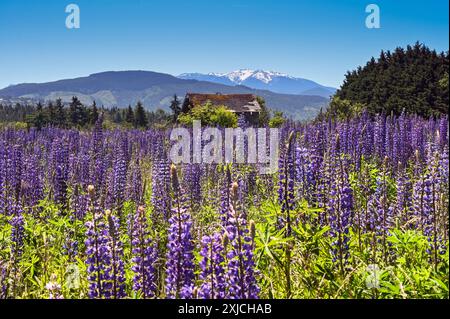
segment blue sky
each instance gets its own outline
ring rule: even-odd
[[[410,1],[402,0],[313,0],[309,1],[267,0],[229,0],[225,1],[197,0],[127,0],[63,0],[43,1],[21,0],[0,0],[0,87],[25,82],[43,82],[86,75],[107,70],[152,70],[176,75],[185,72],[225,72],[243,68],[251,68],[278,71],[313,80],[325,85],[340,86],[346,72],[366,62],[371,56],[378,55],[381,49],[392,49],[419,41],[439,51],[447,51],[449,46],[449,4],[447,0]],[[381,29],[367,29],[365,25],[365,7],[371,3],[377,4],[381,11]],[[81,29],[67,29],[65,7],[72,2],[80,6]]]

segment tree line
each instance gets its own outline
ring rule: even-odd
[[[117,108],[119,107],[106,108],[102,106],[98,107],[95,101],[89,106],[84,105],[75,95],[69,104],[65,105],[61,99],[54,101],[49,101],[45,104],[39,102],[34,105],[18,103],[14,105],[0,104],[0,122],[24,122],[29,127],[35,127],[39,129],[46,126],[50,126],[64,128],[87,128],[94,125],[102,113],[104,122],[114,125],[124,126],[130,128],[145,128],[159,126],[163,126],[171,122],[172,118],[171,114],[161,109],[154,111],[147,111],[142,103],[138,102],[133,108],[130,104],[127,108]]]
[[[104,124],[108,126],[119,126],[129,128],[164,128],[177,123],[186,125],[194,120],[200,120],[205,124],[227,126],[237,125],[237,116],[225,107],[213,107],[210,103],[185,114],[181,113],[181,102],[175,94],[170,104],[170,112],[160,109],[153,111],[147,111],[142,103],[138,102],[133,108],[130,104],[127,108],[107,108],[97,105],[95,101],[90,105],[86,106],[76,96],[72,97],[70,103],[66,104],[60,99],[44,103],[40,102],[34,105],[30,104],[0,105],[0,122],[14,122],[23,123],[27,128],[34,127],[40,129],[47,126],[66,128],[88,128],[94,126],[101,113]],[[258,101],[262,109],[258,118],[258,125],[263,126],[267,125],[274,126],[279,126],[285,121],[282,112],[275,112],[272,118],[271,110],[266,107],[264,99],[258,97]]]

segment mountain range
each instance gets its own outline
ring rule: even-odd
[[[266,89],[247,86],[249,78],[243,79],[236,82],[222,83],[215,81],[207,81],[200,79],[189,79],[183,76],[177,77],[167,74],[148,71],[109,71],[89,75],[89,76],[44,83],[27,83],[12,85],[0,90],[0,97],[6,98],[22,98],[45,101],[61,98],[64,102],[68,102],[75,95],[85,104],[90,104],[94,101],[98,104],[107,107],[117,106],[122,107],[135,104],[140,100],[148,110],[154,110],[158,108],[169,110],[169,104],[175,93],[183,100],[186,92],[236,94],[243,93],[250,93],[264,98],[269,108],[282,111],[288,116],[300,120],[313,118],[321,108],[326,108],[330,99],[317,95],[308,95],[277,93]],[[272,81],[279,76],[273,76]]]
[[[310,95],[316,95],[328,98],[336,92],[335,88],[321,85],[313,81],[306,79],[293,77],[283,73],[271,71],[243,69],[227,73],[210,73],[206,74],[198,73],[184,73],[177,76],[182,79],[192,79],[228,85],[243,85],[254,89],[267,90],[278,93],[287,94]]]

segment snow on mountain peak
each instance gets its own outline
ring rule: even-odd
[[[287,77],[292,78],[286,74],[284,74],[279,72],[259,70],[244,69],[240,69],[232,72],[226,73],[209,73],[208,75],[223,77],[227,78],[231,81],[237,84],[240,84],[249,78],[253,78],[263,82],[267,84],[273,80],[273,77]]]

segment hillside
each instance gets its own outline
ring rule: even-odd
[[[83,104],[90,104],[94,101],[99,105],[104,105],[105,107],[134,105],[141,100],[148,110],[153,110],[160,108],[167,110],[174,93],[183,98],[187,92],[215,93],[220,92],[224,94],[235,93],[251,93],[263,97],[270,108],[283,111],[287,115],[296,119],[309,119],[314,117],[321,108],[326,108],[329,99],[315,95],[301,95],[276,93],[266,90],[259,90],[240,85],[233,86],[196,80],[182,79],[166,74],[147,71],[109,71],[78,78],[62,80],[44,83],[27,83],[10,86],[0,90],[0,97],[29,98],[40,100],[54,100],[61,97],[64,102],[69,102],[72,96],[77,96]]]

